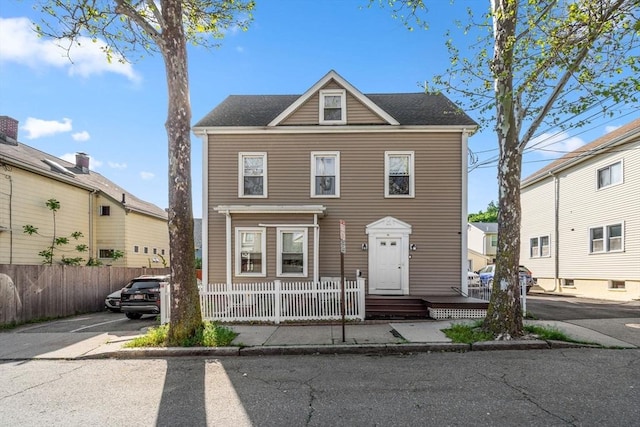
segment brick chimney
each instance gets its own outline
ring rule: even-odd
[[[18,121],[8,116],[0,116],[0,130],[1,138],[2,142],[13,144],[17,144],[18,134]]]
[[[86,174],[89,173],[90,158],[84,153],[80,152],[79,152],[75,154],[76,164],[76,168],[80,170],[81,170],[81,172]]]

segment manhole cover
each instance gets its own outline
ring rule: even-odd
[[[625,324],[625,326],[632,328],[640,329],[640,324],[638,323],[627,323],[629,324]]]

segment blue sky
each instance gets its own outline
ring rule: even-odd
[[[19,141],[67,160],[80,151],[91,155],[91,168],[138,196],[163,208],[167,208],[167,139],[164,127],[167,109],[165,74],[161,56],[147,57],[133,64],[108,63],[95,44],[87,43],[72,52],[72,64],[51,41],[37,38],[29,29],[30,23],[40,20],[29,3],[3,0],[0,6],[0,115],[8,115],[20,121]],[[430,30],[408,31],[402,23],[392,18],[389,9],[367,8],[368,0],[258,0],[253,22],[248,31],[230,31],[218,49],[190,48],[189,59],[193,124],[230,94],[301,94],[330,70],[335,70],[363,93],[420,92],[422,84],[447,69],[448,59],[442,35],[447,28],[453,28],[453,19],[463,19],[466,6],[485,7],[489,1],[458,0],[453,7],[445,0],[431,2],[429,14]],[[552,149],[560,152],[576,148],[640,116],[636,106],[617,117],[597,120],[584,129],[555,136]],[[483,210],[491,200],[497,201],[496,162],[490,163],[469,173],[468,212]],[[470,137],[469,146],[483,162],[497,155],[496,139],[489,128]],[[194,216],[201,217],[201,140],[192,136]],[[538,151],[525,154],[522,174],[526,176],[562,154]]]

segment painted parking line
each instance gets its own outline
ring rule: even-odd
[[[108,321],[86,326],[70,331],[72,333],[78,332],[83,330],[88,329],[107,324],[118,322],[126,321],[128,320],[125,316],[125,318],[113,320]]]

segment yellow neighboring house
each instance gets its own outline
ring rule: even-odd
[[[59,246],[55,251],[53,263],[60,263],[63,255],[67,258],[83,257],[82,266],[91,258],[104,264],[125,267],[162,267],[169,264],[169,242],[167,212],[161,208],[137,198],[101,175],[89,169],[89,157],[83,153],[77,153],[75,165],[21,143],[17,142],[17,121],[6,116],[0,116],[0,264],[41,264],[44,258],[38,253],[50,246],[54,233],[54,216],[46,204],[47,200],[54,199],[60,203],[60,208],[55,215],[55,237],[68,237],[77,230],[83,234],[78,240],[69,239],[69,244]],[[26,224],[38,228],[38,234],[26,235],[23,228]],[[75,249],[78,244],[86,245],[87,251],[78,253]],[[116,260],[112,258],[114,251],[120,251],[125,255]]]

